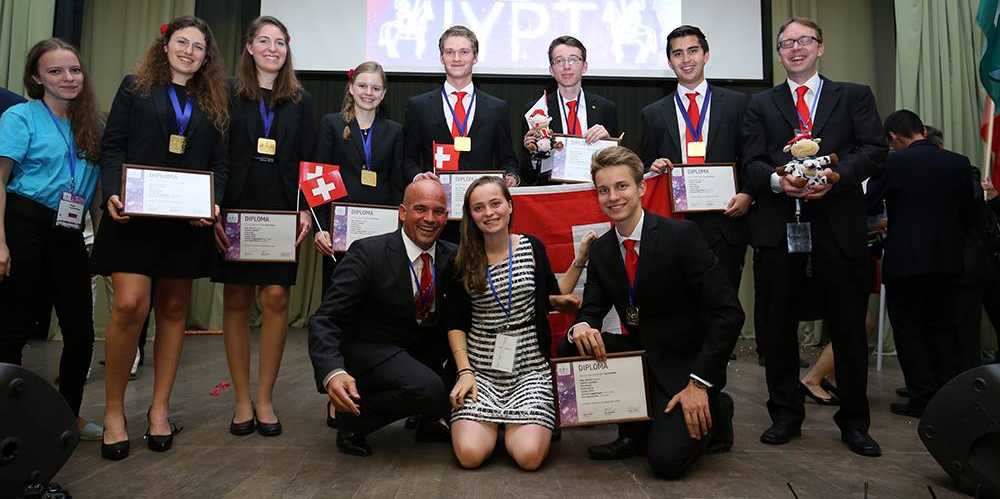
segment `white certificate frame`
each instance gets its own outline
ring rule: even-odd
[[[594,153],[609,147],[619,146],[620,138],[611,137],[597,140],[592,144],[587,144],[584,137],[562,134],[554,134],[552,140],[553,146],[551,157],[546,161],[551,161],[551,180],[555,182],[568,183],[590,183],[592,179],[590,173],[590,159]],[[560,143],[564,146],[556,150],[556,143]],[[584,153],[576,150],[581,148],[585,149]]]
[[[592,357],[569,357],[552,359],[551,364],[555,405],[559,427],[564,428],[600,424],[645,421],[651,420],[651,409],[652,405],[648,375],[648,369],[643,350],[617,353],[609,353],[605,368],[600,368],[601,364]],[[626,399],[625,407],[615,407],[616,400],[607,401],[593,400],[584,404],[581,409],[579,388],[580,380],[592,381],[597,378],[600,373],[605,378],[612,378],[610,384],[616,399]],[[590,383],[590,388],[609,388],[608,383],[601,383]],[[641,380],[633,379],[636,374]]]
[[[355,203],[335,203],[331,203],[329,226],[330,228],[331,243],[335,252],[345,252],[356,240],[395,231],[399,229],[398,206]],[[396,224],[391,230],[382,232],[370,231],[370,233],[358,234],[352,232],[352,216],[357,216],[371,209],[371,216],[378,216],[381,224],[386,218],[391,217]]]
[[[436,173],[445,189],[446,197],[446,205],[448,208],[448,220],[455,221],[462,219],[462,211],[464,204],[464,196],[469,185],[477,179],[484,176],[491,176],[503,179],[505,172],[497,170],[468,170],[464,171],[439,171]]]
[[[297,248],[295,242],[297,237],[299,212],[293,211],[258,210],[226,210],[222,216],[224,230],[231,244],[223,256],[226,261],[238,262],[293,263],[297,261]],[[268,237],[268,242],[255,242],[251,244],[243,244],[246,237],[253,234],[254,229]],[[281,224],[281,227],[268,227],[261,224],[268,224]],[[274,242],[275,237],[282,238]],[[270,257],[268,253],[275,255]]]
[[[127,216],[190,220],[204,219],[211,220],[215,219],[214,209],[216,202],[214,194],[214,172],[131,164],[122,164],[121,201],[123,205],[123,214]],[[151,190],[160,196],[167,191],[176,198],[157,206],[148,206],[147,196]],[[163,206],[170,202],[174,203],[174,207]],[[197,192],[184,192],[191,189]],[[179,180],[184,186],[179,186]]]
[[[704,164],[682,164],[673,166],[668,174],[670,185],[670,197],[671,209],[673,213],[686,213],[719,212],[725,211],[730,199],[738,193],[737,186],[735,163],[706,163]],[[706,200],[699,200],[695,207],[691,207],[691,195],[688,191],[692,188],[707,187],[714,189],[723,188],[727,190],[702,196]],[[714,203],[707,202],[714,197]]]

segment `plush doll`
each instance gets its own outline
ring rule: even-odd
[[[822,173],[826,167],[836,165],[838,159],[837,155],[833,153],[823,156],[815,156],[819,149],[820,138],[814,138],[808,133],[800,133],[795,136],[782,150],[791,154],[794,158],[784,165],[776,167],[776,173],[780,176],[789,176],[789,183],[798,188],[803,188],[807,186],[832,184],[839,181],[840,175],[834,171],[827,175]]]
[[[538,138],[534,144],[528,147],[529,152],[545,154],[551,151],[554,147],[557,149],[561,147],[561,143],[553,143],[552,138],[553,133],[549,125],[551,124],[552,118],[539,112],[527,118],[528,123],[531,131],[535,132]]]

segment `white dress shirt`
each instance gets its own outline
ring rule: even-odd
[[[705,104],[705,99],[708,88],[708,84],[707,80],[702,80],[702,82],[693,88],[689,88],[679,83],[675,91],[680,98],[683,105],[683,109],[677,107],[675,98],[674,103],[678,125],[680,147],[682,155],[682,163],[687,163],[688,159],[687,154],[686,140],[687,126],[685,120],[687,113],[688,99],[686,94],[692,92],[697,92],[696,103],[698,107],[700,116],[703,116],[704,122],[702,130],[701,140],[707,144],[711,106],[706,109]],[[693,128],[697,128],[697,123],[692,123]]]

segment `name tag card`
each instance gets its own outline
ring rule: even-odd
[[[487,176],[502,178],[505,172],[500,171],[473,171],[451,172],[438,170],[437,174],[440,179],[446,194],[446,204],[449,208],[448,220],[461,220],[462,218],[465,194],[471,184],[480,177]]]
[[[251,262],[295,262],[297,254],[295,243],[298,226],[298,211],[265,211],[231,210],[223,213],[223,226],[230,245],[223,258],[228,261]]]
[[[214,219],[214,177],[212,172],[187,170],[128,164],[123,164],[121,192],[125,215],[141,217],[155,217],[185,219]]]
[[[609,354],[606,363],[599,362],[590,357],[571,357],[552,360],[556,408],[560,427],[565,427],[650,420],[650,400],[643,351]]]
[[[552,169],[551,180],[557,182],[576,183],[583,182],[588,183],[592,182],[590,171],[592,156],[603,149],[619,145],[619,138],[608,138],[599,140],[589,145],[583,137],[555,134],[553,138],[553,152],[549,159],[543,161],[542,172]],[[556,144],[562,144],[561,148],[555,150]]]
[[[337,252],[345,252],[354,241],[368,237],[392,232],[398,229],[399,225],[398,207],[392,206],[340,203],[334,203],[330,223],[333,250]]]
[[[724,211],[727,207],[729,202],[736,193],[736,187],[735,166],[731,164],[687,164],[674,166],[670,171],[671,195],[672,211],[676,213],[695,212]]]

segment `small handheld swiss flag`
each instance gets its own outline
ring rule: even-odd
[[[432,149],[433,153],[434,167],[434,171],[457,171],[459,168],[459,160],[460,152],[456,151],[453,144],[440,144],[434,141]]]
[[[339,171],[335,170],[324,173],[322,176],[308,179],[300,182],[300,187],[310,207],[315,208],[322,205],[343,197],[348,194]]]
[[[299,183],[301,184],[305,181],[325,176],[325,174],[339,171],[339,165],[334,165],[304,161],[300,161],[299,167],[300,165]]]

